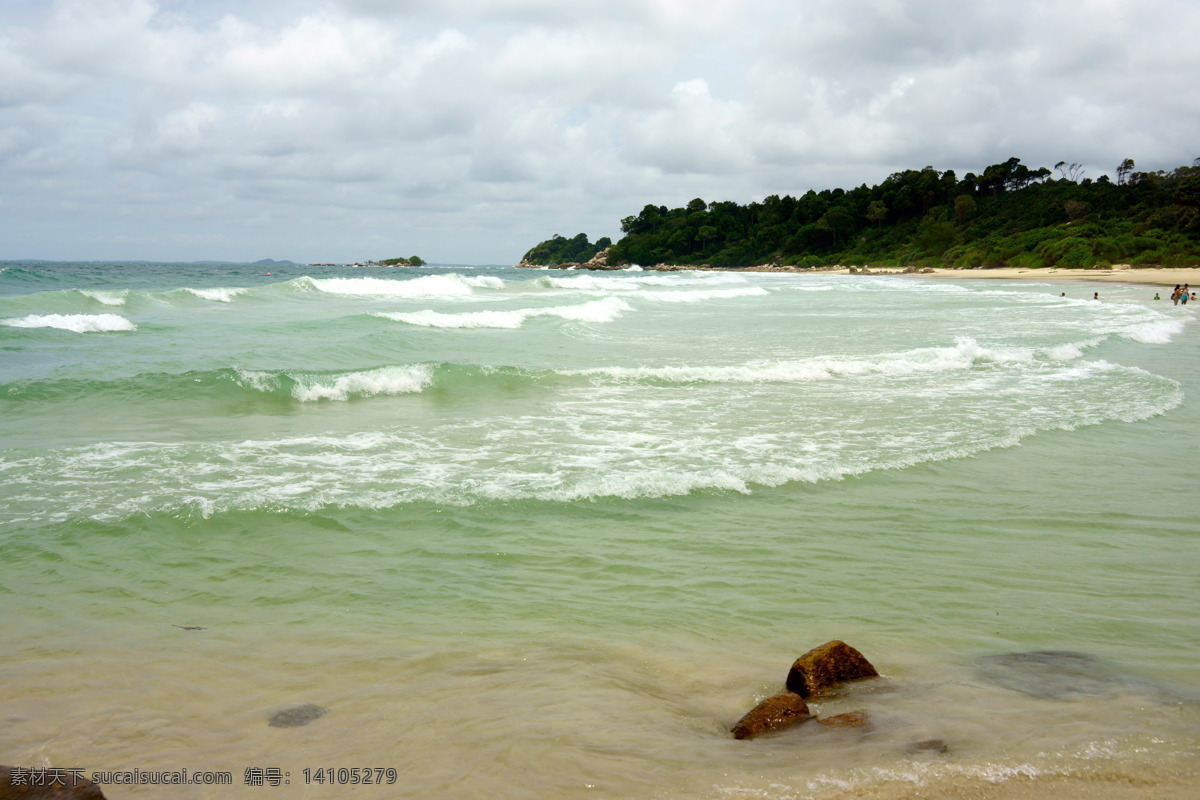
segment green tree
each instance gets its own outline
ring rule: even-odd
[[[887,216],[887,207],[881,200],[874,200],[869,205],[866,212],[865,217],[868,221],[875,222],[877,230]]]

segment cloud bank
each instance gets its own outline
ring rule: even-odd
[[[1004,4],[903,0],[690,0],[346,0],[239,3],[192,0],[12,0],[0,12],[0,258],[107,259],[111,258],[336,261],[414,254],[444,263],[514,263],[527,248],[554,233],[619,237],[619,219],[649,203],[679,205],[694,197],[748,202],[770,194],[877,183],[893,171],[930,165],[965,173],[1016,155],[1034,167],[1080,161],[1094,178],[1131,156],[1141,169],[1171,168],[1199,156],[1200,98],[1191,85],[1200,68],[1200,6],[1188,0],[1136,3],[1129,0],[1012,0]]]

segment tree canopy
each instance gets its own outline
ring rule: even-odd
[[[406,258],[403,257],[384,259],[374,263],[384,266],[425,266],[426,262],[418,256],[414,255]]]
[[[1155,264],[1176,266],[1200,264],[1200,161],[1168,171],[1136,172],[1131,158],[1117,165],[1118,180],[1086,178],[1079,164],[1057,163],[1058,178],[1047,168],[1030,168],[1015,157],[962,177],[930,167],[894,173],[877,186],[807,192],[800,197],[774,195],[748,205],[695,199],[680,208],[650,205],[621,221],[622,238],[610,249],[609,263],[707,265],[734,267],[771,263],[806,266],[837,264],[874,265],[1080,267],[1117,263]],[[548,264],[587,260],[607,239],[591,245],[582,233],[571,239],[557,236],[528,251],[526,261]]]
[[[545,266],[569,263],[580,263],[589,260],[602,250],[611,246],[612,242],[608,237],[602,237],[592,244],[585,233],[580,233],[569,239],[557,234],[529,250],[521,260],[526,263]]]

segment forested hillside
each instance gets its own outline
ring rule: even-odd
[[[799,197],[774,195],[749,205],[695,199],[682,208],[648,205],[637,215],[621,220],[622,238],[610,249],[609,263],[684,264],[738,267],[770,263],[809,266],[832,264],[865,265],[1079,267],[1124,263],[1176,266],[1200,265],[1200,159],[1170,171],[1138,172],[1129,158],[1117,168],[1117,180],[1085,178],[1080,165],[1061,162],[1054,167],[1031,169],[1015,157],[962,177],[930,167],[895,173],[877,186],[807,192]],[[558,236],[531,249],[525,259],[531,263],[551,264],[585,260],[603,246],[580,234],[570,240]]]

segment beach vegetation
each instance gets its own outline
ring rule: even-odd
[[[529,250],[522,259],[523,262],[536,265],[549,266],[567,263],[581,263],[587,261],[612,244],[611,239],[603,236],[593,243],[585,233],[580,233],[569,239],[557,234],[550,239],[542,242]],[[680,247],[684,245],[683,241],[679,243]]]
[[[1093,267],[1120,263],[1179,266],[1200,264],[1200,160],[1171,170],[1139,172],[1130,157],[1118,164],[1115,182],[1106,175],[1087,179],[1080,164],[1060,161],[1054,169],[1029,167],[1015,157],[960,177],[952,170],[940,171],[931,166],[894,173],[877,185],[809,191],[799,195],[773,195],[749,204],[694,199],[679,209],[653,204],[621,220],[622,238],[614,244],[605,239],[592,244],[582,232],[570,240],[558,235],[528,251],[524,260],[536,264],[583,262],[611,243],[608,263],[667,264],[736,267],[772,263],[800,266],[847,264],[891,266],[996,267]]]

